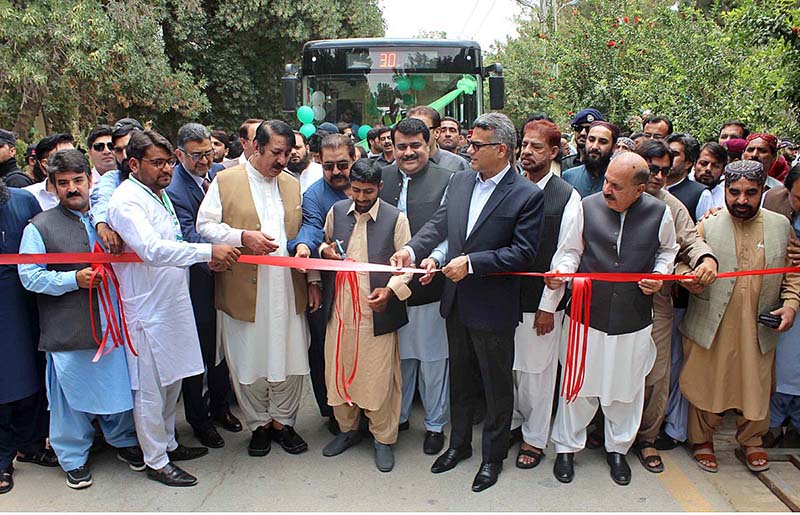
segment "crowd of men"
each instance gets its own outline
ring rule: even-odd
[[[531,470],[543,461],[549,441],[554,452],[553,475],[563,483],[573,481],[578,451],[604,447],[612,481],[627,486],[633,475],[625,457],[631,449],[649,473],[664,471],[661,453],[687,442],[700,469],[717,472],[714,436],[726,413],[735,412],[738,442],[750,471],[769,468],[765,446],[796,441],[800,429],[799,328],[793,324],[800,301],[800,275],[793,273],[716,278],[719,273],[784,267],[800,264],[800,171],[792,144],[767,133],[752,133],[738,120],[723,124],[718,140],[701,144],[660,115],[645,118],[640,132],[623,134],[596,109],[579,111],[565,134],[545,114],[532,115],[516,128],[504,114],[480,115],[466,135],[459,121],[419,105],[393,127],[375,127],[366,135],[367,150],[355,144],[352,127],[324,123],[310,139],[279,120],[248,119],[240,126],[235,146],[226,134],[192,122],[180,128],[172,141],[129,117],[93,129],[82,152],[71,134],[51,134],[34,145],[26,172],[17,167],[15,134],[0,128],[0,251],[5,254],[135,253],[142,262],[113,262],[115,281],[89,262],[0,266],[1,319],[7,333],[0,346],[0,494],[13,489],[14,460],[63,469],[69,488],[91,486],[90,450],[104,440],[130,468],[168,486],[193,486],[198,479],[177,464],[226,445],[218,429],[251,432],[248,455],[266,457],[274,442],[291,455],[309,450],[296,427],[305,376],[309,375],[320,415],[333,437],[321,454],[334,457],[366,439],[372,441],[376,469],[391,472],[398,433],[407,430],[417,391],[424,411],[424,454],[437,455],[430,472],[444,474],[472,455],[473,426],[482,422],[481,463],[471,487],[476,493],[496,484],[511,445],[519,443],[515,466]],[[561,273],[647,273],[639,282],[592,283],[585,362],[574,397],[563,396],[563,384],[576,381],[569,330],[572,287]],[[239,262],[243,255],[331,259],[423,269],[420,273],[355,272],[346,274]],[[202,448],[179,444],[174,430],[181,393],[187,421]],[[658,275],[687,275],[679,281],[658,280]],[[520,272],[553,272],[546,277],[514,275]],[[230,410],[234,398],[242,420]]]

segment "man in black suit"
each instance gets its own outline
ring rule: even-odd
[[[229,400],[231,388],[228,369],[224,360],[216,365],[216,312],[214,304],[214,279],[213,274],[206,263],[190,266],[190,292],[203,359],[206,369],[206,380],[208,387],[208,403],[203,396],[203,374],[184,379],[182,389],[186,418],[198,440],[207,447],[219,448],[224,446],[224,440],[214,427],[214,422],[233,432],[242,431],[242,426],[238,419],[229,411]],[[197,212],[207,190],[217,171],[224,169],[222,165],[213,163],[213,150],[210,133],[206,127],[190,122],[179,129],[176,154],[179,160],[174,169],[172,181],[166,189],[180,223],[184,240],[191,243],[207,243],[197,232],[195,227]]]
[[[678,198],[688,210],[693,221],[696,222],[696,209],[701,196],[707,188],[703,185],[688,178],[689,171],[693,168],[699,157],[700,144],[692,135],[680,133],[672,133],[666,140],[673,155],[673,164],[666,180],[666,188],[668,192]]]
[[[408,266],[420,258],[420,267],[433,271],[435,262],[427,257],[441,241],[448,240],[447,262],[442,271],[448,279],[443,290],[440,313],[446,320],[450,360],[451,390],[451,434],[449,448],[432,464],[432,473],[440,473],[452,469],[462,460],[471,456],[472,417],[479,391],[475,376],[478,369],[486,393],[487,411],[483,429],[482,462],[472,486],[473,491],[482,491],[496,483],[509,447],[510,426],[513,409],[513,383],[514,335],[521,318],[519,277],[490,274],[530,270],[534,260],[542,223],[543,193],[539,188],[513,171],[510,166],[516,143],[516,134],[513,124],[504,114],[492,113],[480,116],[475,122],[469,149],[473,171],[453,175],[443,204],[407,245],[393,256],[392,265]],[[431,273],[420,281],[430,282]]]

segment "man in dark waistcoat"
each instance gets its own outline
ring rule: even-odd
[[[427,454],[439,454],[444,444],[443,426],[449,422],[449,367],[445,324],[439,313],[441,294],[445,277],[438,273],[433,279],[433,284],[424,286],[414,279],[409,284],[413,294],[408,303],[409,323],[399,330],[400,354],[403,379],[403,396],[399,430],[407,429],[419,374],[419,389],[425,413],[424,425],[426,430],[423,451]],[[380,198],[408,215],[412,236],[430,219],[439,206],[446,190],[452,173],[428,160],[430,132],[423,120],[410,118],[398,123],[392,132],[396,161],[383,169],[383,186]],[[438,269],[444,261],[446,242],[432,252]]]
[[[358,428],[362,409],[369,420],[369,429],[374,437],[375,463],[380,472],[390,472],[395,464],[392,446],[397,440],[401,400],[401,377],[397,330],[408,323],[405,300],[412,294],[407,285],[410,276],[394,276],[390,273],[357,272],[357,288],[347,283],[342,290],[337,289],[325,339],[325,357],[328,403],[332,406],[341,431],[323,450],[324,456],[336,456],[361,440]],[[407,218],[401,211],[378,198],[382,184],[380,167],[372,160],[366,158],[356,161],[350,171],[352,199],[336,202],[327,214],[324,228],[325,240],[319,250],[321,257],[327,259],[348,259],[376,264],[389,264],[389,259],[411,237]]]
[[[0,321],[4,331],[0,344],[0,448],[0,495],[13,489],[13,461],[16,454],[18,461],[34,462],[46,466],[58,466],[58,461],[53,451],[45,448],[47,420],[47,402],[44,392],[40,390],[41,374],[35,336],[38,331],[37,312],[34,298],[21,286],[16,265],[1,265],[0,270]],[[24,227],[32,217],[41,212],[41,208],[33,195],[21,189],[9,188],[0,178],[0,254],[17,254]]]
[[[40,317],[39,349],[47,355],[47,389],[50,413],[50,442],[67,477],[67,485],[74,489],[87,488],[93,481],[87,462],[94,435],[93,420],[97,419],[107,442],[117,449],[118,457],[136,471],[145,470],[144,459],[137,440],[132,411],[133,404],[125,347],[115,347],[109,337],[106,350],[97,362],[92,362],[109,321],[105,312],[100,309],[97,292],[93,292],[92,306],[85,289],[92,287],[101,287],[100,278],[88,263],[68,264],[34,264],[18,265],[19,275],[25,288],[37,294]],[[60,202],[57,206],[34,217],[24,231],[19,253],[30,254],[90,252],[100,240],[89,218],[89,194],[91,187],[91,173],[88,161],[81,151],[70,149],[58,152],[48,160],[48,179],[55,187]],[[117,299],[110,284],[113,309],[118,320]]]
[[[662,280],[642,280],[637,283],[594,282],[592,289],[585,376],[585,382],[574,400],[568,403],[561,396],[552,434],[557,454],[553,473],[559,481],[570,482],[574,478],[573,455],[585,447],[587,427],[600,405],[605,416],[605,446],[613,480],[622,485],[630,484],[631,474],[625,455],[634,442],[641,421],[645,387],[645,378],[654,364],[656,349],[651,339],[652,319],[652,294],[662,287]],[[671,273],[678,250],[671,213],[663,202],[644,192],[650,175],[647,162],[635,153],[622,153],[612,161],[607,171],[602,192],[586,197],[582,202],[582,211],[563,244],[559,247],[552,261],[553,271],[559,273]],[[559,278],[549,278],[545,281],[550,289],[561,287],[564,281]],[[567,345],[562,345],[561,359],[564,366]]]
[[[558,351],[564,314],[564,301],[559,305],[560,290],[546,289],[542,277],[526,277],[522,279],[521,299],[523,319],[515,334],[514,383],[514,412],[511,426],[515,433],[521,433],[522,440],[516,462],[517,467],[526,469],[536,467],[542,458],[549,436],[554,392],[558,366]],[[522,129],[520,163],[526,177],[544,191],[544,210],[542,230],[532,271],[547,272],[558,245],[564,240],[580,209],[581,195],[568,183],[551,172],[551,164],[557,156],[562,132],[553,122],[539,119],[528,122]]]

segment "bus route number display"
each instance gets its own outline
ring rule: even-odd
[[[381,70],[390,71],[399,69],[406,70],[424,69],[435,70],[439,62],[440,56],[438,51],[429,49],[420,49],[398,50],[382,48],[373,48],[369,49],[355,49],[348,52],[346,61],[348,70]]]

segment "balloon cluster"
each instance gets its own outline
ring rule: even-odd
[[[426,86],[426,80],[424,76],[420,75],[416,75],[412,76],[395,76],[395,86],[398,92],[405,93],[410,90],[417,91],[422,91]]]
[[[325,120],[326,112],[324,105],[326,98],[325,94],[321,91],[314,91],[311,97],[311,106],[302,106],[297,109],[297,117],[302,125],[298,131],[308,138],[316,132],[314,121],[319,122]]]

